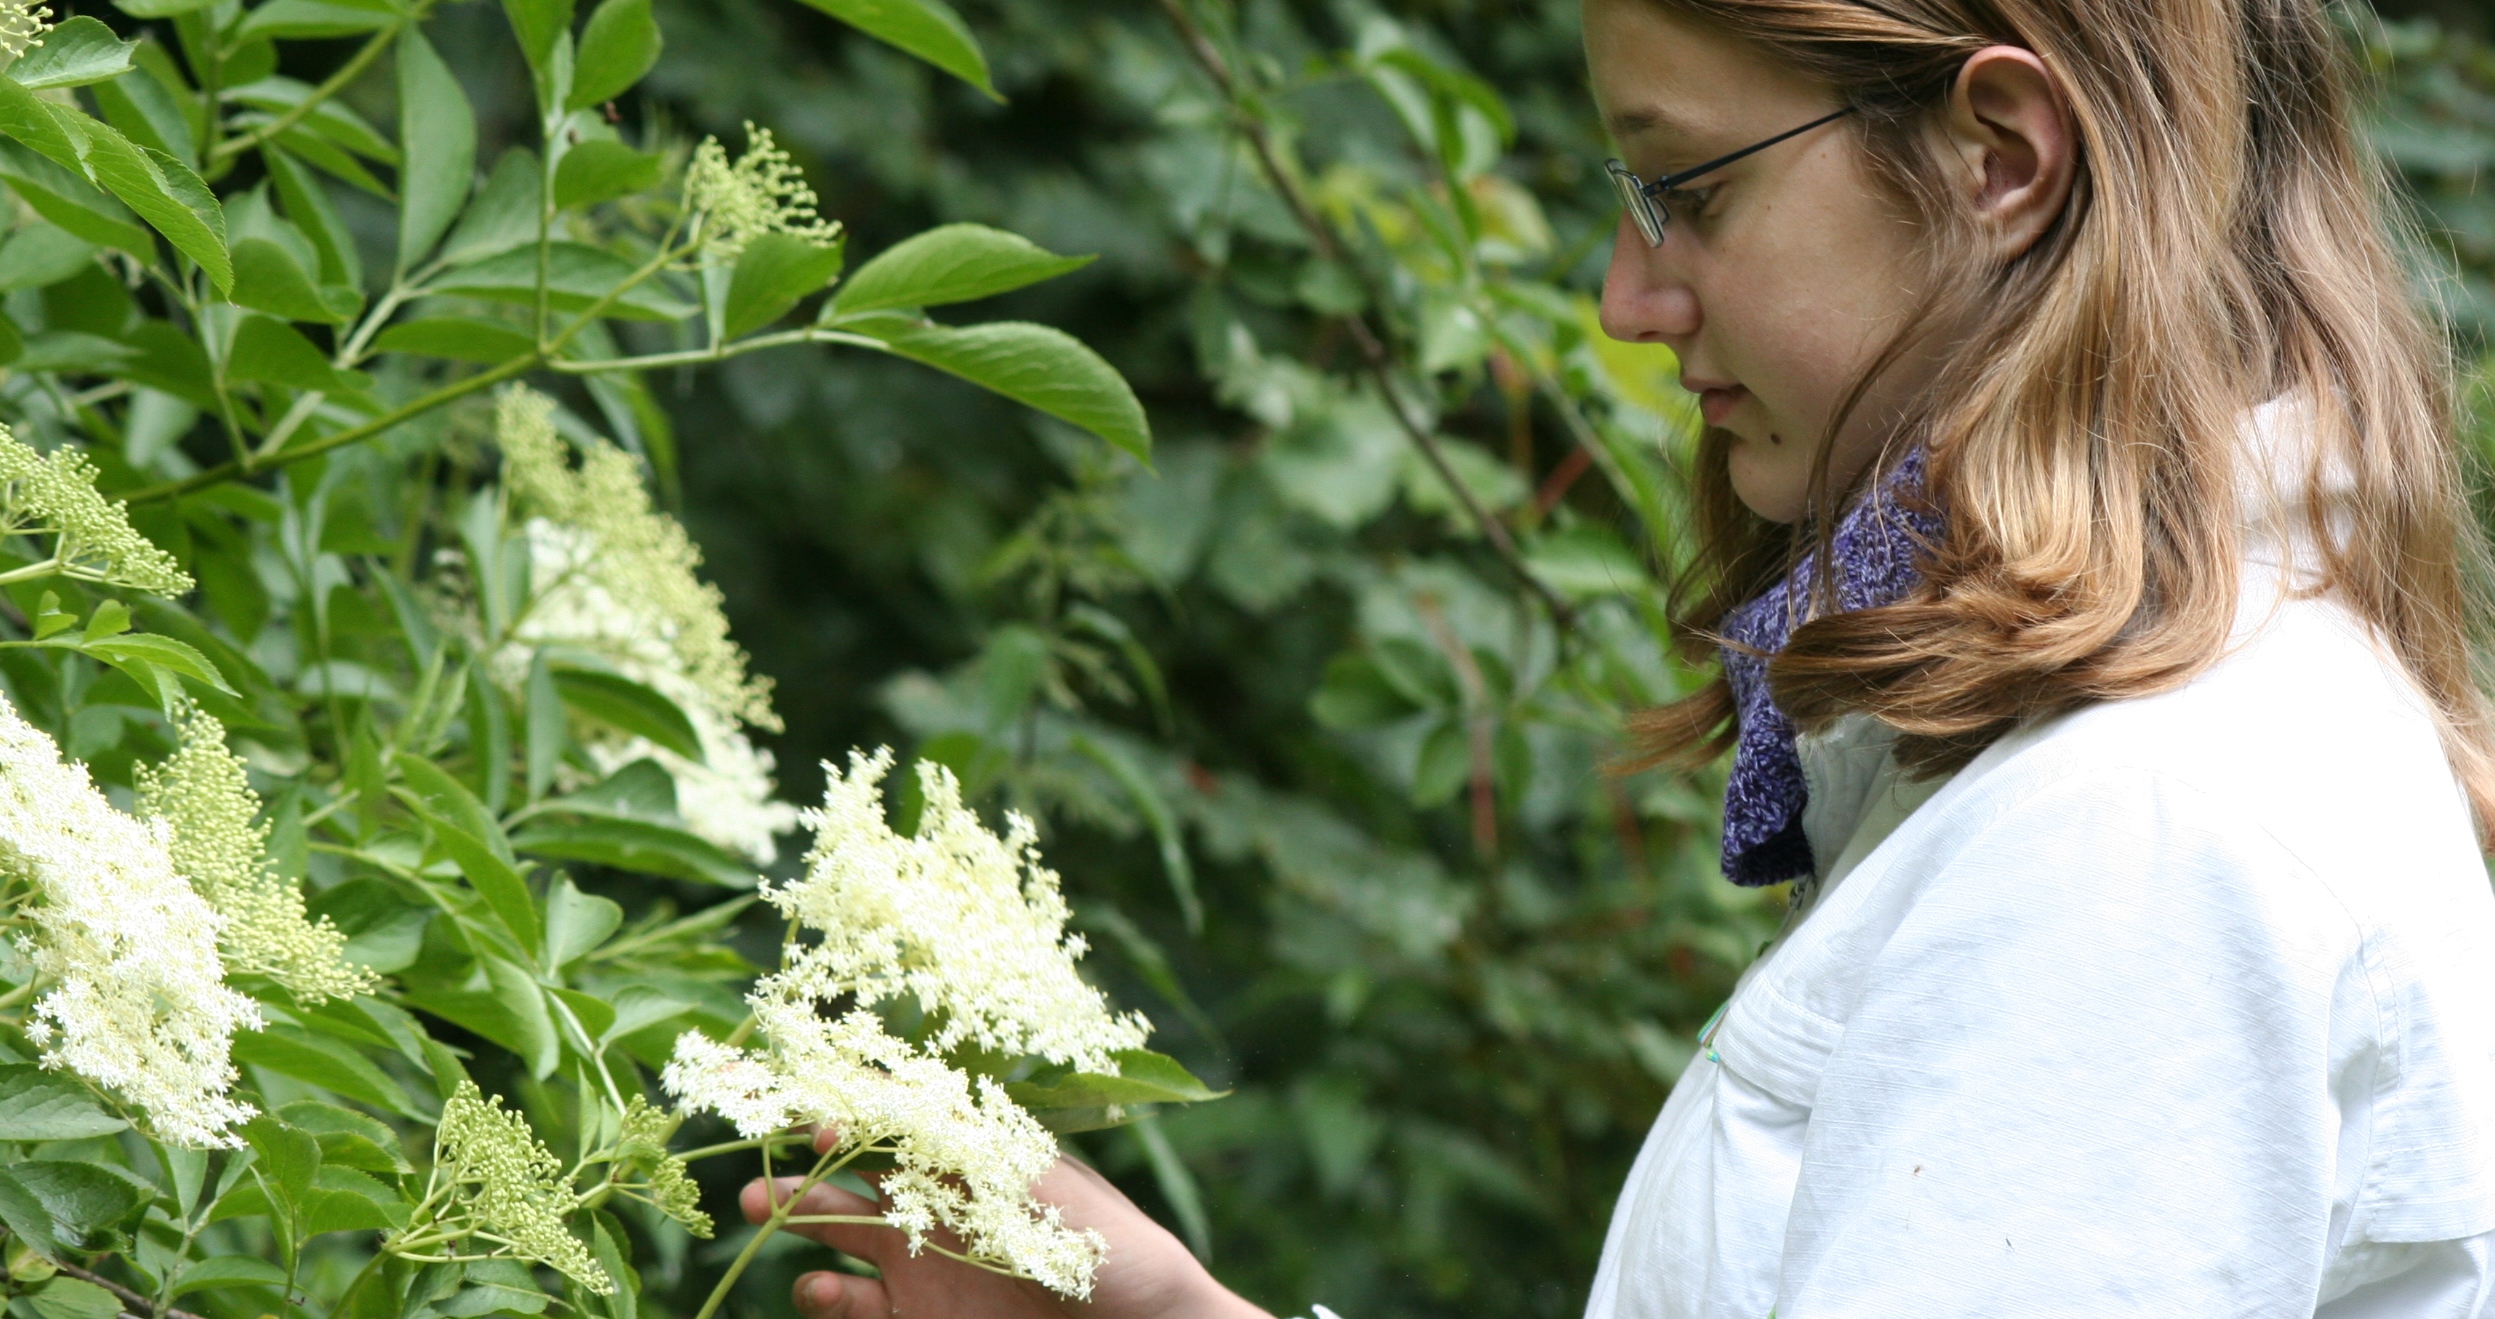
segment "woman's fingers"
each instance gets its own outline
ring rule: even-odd
[[[818,1223],[788,1222],[786,1230],[882,1266],[885,1255],[903,1241],[898,1230],[867,1223]],[[876,1203],[837,1187],[817,1184],[791,1208],[791,1216],[800,1218],[831,1215],[874,1217],[882,1212]],[[748,1221],[759,1224],[770,1217],[776,1205],[785,1203],[804,1179],[786,1176],[768,1184],[759,1178],[747,1184],[740,1197],[740,1206]]]
[[[800,1276],[793,1290],[795,1308],[803,1319],[892,1319],[889,1295],[881,1281],[857,1276],[828,1272],[816,1272]]]

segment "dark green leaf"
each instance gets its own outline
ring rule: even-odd
[[[255,1157],[254,1172],[282,1206],[300,1204],[318,1172],[321,1157],[315,1136],[298,1130],[272,1115],[262,1114],[243,1127],[243,1134]]]
[[[408,1214],[407,1206],[395,1191],[366,1172],[324,1163],[305,1197],[302,1210],[303,1235],[307,1237],[340,1231],[372,1232],[405,1225]]]
[[[190,679],[229,696],[237,695],[212,663],[196,649],[183,642],[157,634],[129,634],[81,644],[79,650],[140,678],[142,687],[152,686],[168,713],[178,704],[182,690],[177,679]]]
[[[358,1112],[310,1100],[291,1102],[277,1110],[279,1116],[292,1126],[314,1134],[321,1148],[324,1166],[352,1167],[375,1173],[395,1174],[413,1171],[400,1152],[398,1138],[388,1125]]]
[[[198,264],[221,294],[231,289],[232,275],[222,208],[209,188],[190,167],[164,153],[136,146],[111,126],[68,110],[57,110],[60,124],[75,133],[88,174],[164,236],[177,250]]]
[[[598,105],[621,95],[649,72],[661,52],[663,41],[659,27],[652,17],[650,0],[603,0],[583,30],[574,64],[573,84],[567,103],[573,110]]]
[[[132,221],[129,211],[84,178],[12,141],[0,140],[0,178],[41,217],[85,241],[151,259],[156,246],[148,231]]]
[[[228,381],[272,383],[295,389],[353,393],[369,387],[369,380],[358,373],[338,371],[324,354],[303,335],[284,322],[267,316],[247,316],[237,329],[227,359],[226,374]]]
[[[401,140],[406,159],[400,175],[401,209],[397,254],[401,269],[411,268],[434,246],[467,203],[475,176],[476,120],[460,84],[422,35],[411,28],[398,41],[398,83],[401,112]]]
[[[31,48],[7,69],[6,76],[23,86],[34,89],[88,85],[117,77],[131,68],[132,53],[138,43],[122,41],[100,20],[82,15],[66,19],[44,35],[41,45]]]
[[[72,1278],[57,1276],[25,1290],[21,1295],[41,1319],[113,1319],[121,1313],[120,1301],[113,1293],[100,1286]]]
[[[1221,1098],[1229,1092],[1210,1089],[1175,1060],[1151,1050],[1118,1050],[1113,1056],[1119,1067],[1116,1076],[1076,1073],[1009,1084],[1008,1093],[1021,1107],[1034,1110],[1162,1103],[1192,1103]]]
[[[31,1064],[0,1065],[0,1141],[43,1141],[77,1139],[109,1134],[125,1129],[129,1123],[105,1111],[89,1091],[65,1075],[43,1070]]]
[[[409,992],[408,1001],[419,1009],[481,1035],[520,1056],[539,1078],[550,1075],[560,1056],[560,1041],[545,1004],[543,990],[527,970],[502,958],[489,955],[481,959],[491,988],[479,990],[425,991]]]
[[[569,33],[574,17],[574,0],[504,0],[503,8],[526,59],[533,69],[543,69],[552,62],[557,43]]]
[[[234,1037],[233,1052],[235,1058],[380,1108],[420,1117],[398,1085],[353,1047],[330,1036],[280,1024],[272,1024],[257,1032],[240,1032]]]
[[[1085,429],[1138,458],[1149,459],[1152,435],[1142,407],[1124,377],[1088,347],[1059,329],[1027,323],[1003,322],[956,328],[919,321],[873,319],[849,327],[882,341],[889,351],[959,377]]]
[[[734,888],[752,888],[756,878],[753,867],[696,835],[668,825],[632,819],[591,816],[562,822],[541,817],[524,826],[512,839],[516,849],[535,856],[609,866],[614,868]]]
[[[536,956],[542,947],[542,930],[534,900],[498,824],[465,786],[424,758],[401,752],[395,764],[411,790],[405,796],[431,824],[434,844],[458,866],[504,927],[530,956]]]
[[[286,1279],[285,1271],[273,1263],[257,1258],[235,1255],[210,1257],[187,1264],[175,1278],[171,1296],[177,1298],[196,1291],[246,1286],[282,1286]]]
[[[826,287],[841,272],[845,242],[822,245],[785,234],[765,234],[751,241],[737,259],[731,278],[724,308],[723,334],[731,340],[763,327],[785,315],[798,301]]]
[[[564,704],[582,716],[620,732],[639,737],[697,763],[703,759],[703,748],[692,722],[679,706],[652,688],[616,674],[556,666],[551,669],[552,681]]]
[[[860,268],[839,293],[835,310],[842,314],[954,304],[989,297],[1050,279],[1091,264],[1091,256],[1060,257],[1015,234],[975,224],[957,223],[921,233],[886,250]]]
[[[993,89],[985,56],[959,15],[941,0],[803,0],[810,5],[973,85],[996,100],[1003,100]]]
[[[559,877],[549,891],[546,907],[548,963],[558,969],[603,944],[623,922],[622,906],[606,898],[582,892],[566,877]]]
[[[320,281],[327,286],[342,286],[352,291],[362,285],[361,263],[356,245],[318,178],[304,164],[282,150],[264,144],[260,152],[288,219],[311,241],[320,254]]]
[[[84,178],[88,170],[80,140],[63,122],[67,117],[88,118],[75,110],[53,106],[13,80],[0,75],[0,133],[23,144],[50,161]]]
[[[403,322],[386,329],[374,340],[375,347],[384,352],[404,352],[483,364],[498,364],[534,351],[534,337],[505,323],[466,317],[434,317]]]
[[[351,310],[333,306],[312,279],[283,247],[267,238],[253,237],[239,240],[231,247],[235,273],[231,298],[235,303],[289,320],[336,324],[346,320]]]
[[[58,1261],[58,1248],[85,1249],[91,1241],[135,1216],[150,1200],[150,1192],[124,1172],[94,1163],[65,1160],[26,1160],[0,1168],[0,1220],[37,1250]]]
[[[636,272],[631,263],[602,249],[567,241],[551,244],[548,274],[549,304],[557,311],[580,312],[630,278]],[[443,275],[430,286],[433,292],[464,295],[534,307],[537,300],[538,253],[533,245],[508,250]],[[603,313],[616,318],[671,321],[689,317],[696,309],[646,282],[627,291]]]
[[[329,38],[355,35],[388,26],[396,19],[388,9],[319,0],[269,0],[251,11],[227,40],[235,46],[260,38]]]
[[[566,152],[556,171],[554,197],[557,208],[568,209],[592,205],[637,193],[655,186],[660,180],[663,163],[658,156],[637,151],[617,141],[589,140],[578,144]],[[646,4],[648,0],[609,0],[608,9],[621,2]]]

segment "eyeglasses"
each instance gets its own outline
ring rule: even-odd
[[[1688,183],[1746,157],[1851,113],[1850,107],[1836,111],[1811,122],[1688,169],[1646,183],[1617,159],[1606,161],[1606,169],[1623,206],[1650,247],[1660,247],[1670,215],[1661,198]]]

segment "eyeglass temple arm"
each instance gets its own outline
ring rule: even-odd
[[[1723,156],[1641,185],[1648,195],[1671,190],[1683,184],[1851,113],[1852,107],[1846,107],[1790,130]]]

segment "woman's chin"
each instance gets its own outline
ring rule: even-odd
[[[1763,519],[1778,523],[1791,523],[1802,517],[1807,499],[1809,473],[1807,465],[1792,462],[1782,447],[1736,435],[1727,455],[1728,476],[1735,494],[1746,507]]]

